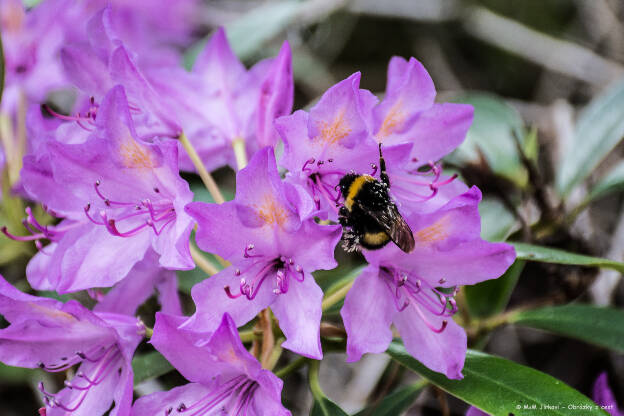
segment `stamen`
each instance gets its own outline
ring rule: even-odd
[[[388,287],[392,292],[396,307],[399,312],[405,310],[407,306],[412,305],[428,328],[437,333],[442,332],[448,324],[448,320],[444,319],[441,326],[437,327],[432,324],[421,308],[425,308],[431,314],[437,316],[452,317],[457,311],[457,305],[454,297],[457,293],[456,286],[451,293],[445,293],[431,286],[425,281],[418,279],[410,282],[408,274],[389,267],[382,267],[380,270],[380,277],[384,279]],[[401,298],[406,299],[401,303]],[[445,281],[445,279],[441,279],[440,282]]]

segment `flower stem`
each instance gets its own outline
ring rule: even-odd
[[[211,276],[219,272],[219,271],[202,253],[195,245],[195,244],[191,242],[190,247],[190,252],[194,262],[199,268],[210,276]]]
[[[245,140],[240,137],[232,140],[232,145],[234,152],[237,164],[238,170],[243,169],[248,163],[245,145]]]
[[[226,202],[216,183],[210,174],[206,169],[193,145],[192,145],[183,131],[178,137],[181,143],[195,167],[206,188],[210,193],[215,202],[219,204]]]
[[[241,342],[245,343],[250,342],[259,338],[261,338],[261,334],[260,334],[256,331],[252,329],[253,330],[247,330],[239,331],[239,335],[241,340]]]
[[[275,375],[282,378],[291,373],[295,371],[304,365],[309,359],[305,357],[299,357],[292,361],[285,366],[278,370],[274,372]]]
[[[325,297],[322,303],[322,310],[325,311],[338,302],[344,298],[353,285],[354,281],[355,280],[351,280],[343,286],[334,292]]]
[[[308,370],[309,370],[308,374],[309,382],[310,389],[315,400],[322,403],[326,396],[322,390],[320,385],[319,378],[319,373],[320,361],[316,360],[310,360]]]
[[[269,370],[273,370],[279,359],[283,351],[281,345],[286,339],[282,337],[276,341],[274,346],[267,358],[262,364],[263,368]]]

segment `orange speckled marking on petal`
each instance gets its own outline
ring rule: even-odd
[[[342,109],[336,116],[330,124],[324,121],[319,122],[320,134],[314,139],[323,144],[335,144],[339,142],[344,138],[350,134],[351,129],[345,120],[345,114],[346,110]]]
[[[130,168],[136,168],[149,169],[155,167],[155,163],[149,150],[135,141],[133,138],[130,137],[122,142],[119,147],[119,153],[125,167]]]
[[[448,229],[449,225],[450,218],[448,216],[444,216],[433,223],[433,224],[414,233],[414,236],[417,243],[424,244],[437,242],[446,239],[450,234]]]
[[[287,210],[270,195],[265,195],[261,204],[254,204],[253,207],[259,219],[266,225],[277,225],[281,228],[285,223],[288,216]]]
[[[394,133],[405,121],[406,116],[403,110],[402,101],[400,100],[394,104],[388,112],[377,134],[377,138],[381,141],[388,136]]]
[[[21,2],[9,2],[6,7],[1,10],[0,21],[0,26],[8,33],[17,33],[22,30],[25,17],[25,13],[23,8],[21,6]]]
[[[33,302],[29,302],[28,304],[33,309],[39,312],[52,318],[57,319],[61,318],[67,320],[73,321],[77,319],[72,315],[66,312],[60,311],[61,310],[41,306]]]

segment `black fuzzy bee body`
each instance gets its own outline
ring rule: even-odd
[[[339,185],[345,203],[339,210],[339,221],[344,228],[343,239],[343,246],[348,251],[355,251],[364,248],[371,250],[379,249],[392,241],[405,252],[411,252],[415,244],[413,234],[389,196],[389,180],[385,171],[385,164],[380,150],[381,181],[369,175],[352,173],[347,174],[340,180]]]

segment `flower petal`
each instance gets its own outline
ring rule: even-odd
[[[241,276],[235,274],[236,266],[230,266],[213,276],[194,286],[191,293],[196,306],[196,311],[182,327],[196,331],[214,331],[220,324],[224,313],[229,313],[237,326],[243,325],[251,320],[263,309],[270,305],[274,300],[276,296],[273,292],[272,281],[275,275],[267,276],[265,282],[261,285],[255,298],[250,301],[244,294],[232,300],[225,292],[224,287],[229,286],[232,293],[238,293],[241,280]],[[251,268],[248,272],[251,277],[263,266],[259,265]]]
[[[298,282],[291,278],[287,293],[278,295],[271,307],[287,339],[282,346],[298,354],[315,359],[322,359],[322,353],[320,341],[320,323],[322,312],[321,307],[323,292],[314,280],[313,276],[309,273],[305,273],[303,282]]]
[[[341,313],[347,335],[347,362],[358,361],[364,353],[380,353],[385,351],[392,340],[392,333],[390,329],[393,318],[397,311],[390,289],[378,275],[378,269],[370,265],[357,277],[351,289],[347,293]]]
[[[132,407],[132,416],[164,416],[169,409],[174,409],[183,404],[187,407],[197,402],[206,396],[211,391],[200,383],[189,383],[184,385],[176,387],[168,391],[162,392],[156,392],[137,399]]]
[[[432,314],[427,310],[419,307],[416,303],[412,302],[403,311],[396,314],[393,321],[403,340],[407,351],[415,358],[432,370],[444,374],[451,379],[459,379],[463,378],[461,371],[463,367],[467,348],[467,340],[465,331],[451,319],[448,319],[446,327],[441,333],[437,333],[428,327],[421,316],[414,308],[418,308],[434,328],[441,328],[443,324],[443,318]]]

